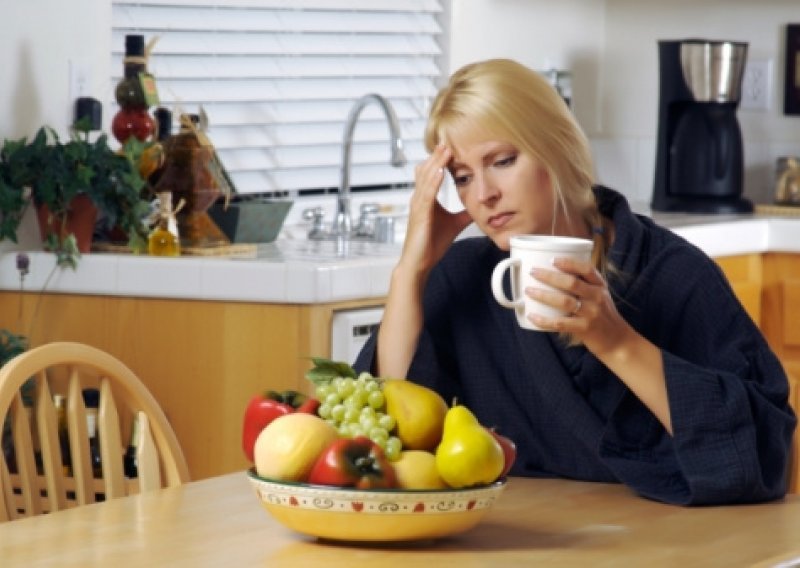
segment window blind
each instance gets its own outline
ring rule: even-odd
[[[375,105],[368,105],[361,114],[354,134],[351,181],[352,188],[408,186],[413,180],[413,165],[425,157],[421,139],[429,105],[441,76],[443,3],[436,0],[213,0],[112,0],[112,84],[122,77],[125,34],[144,34],[146,42],[158,37],[147,66],[156,79],[160,101],[177,118],[179,112],[197,113],[201,105],[209,117],[209,134],[239,193],[287,194],[291,196],[335,191],[340,182],[344,123],[356,99],[373,91],[389,99],[399,119],[409,164],[401,169],[390,166],[389,129],[382,111]]]

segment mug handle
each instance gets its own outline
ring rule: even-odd
[[[519,270],[520,260],[516,258],[508,258],[499,262],[494,269],[492,274],[491,285],[493,294],[496,300],[501,306],[512,309],[524,306],[524,301],[521,297],[510,301],[505,295],[502,280],[505,272],[509,267],[516,268],[517,272]],[[512,273],[512,279],[516,276]],[[517,286],[511,286],[513,290]]]

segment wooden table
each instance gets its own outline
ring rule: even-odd
[[[694,567],[775,566],[780,561],[800,558],[800,496],[765,505],[697,508],[681,508],[643,500],[622,486],[565,481],[513,478],[491,512],[476,528],[459,536],[417,543],[350,545],[319,541],[293,533],[276,522],[261,508],[243,472],[193,482],[184,486],[17,521],[0,524],[0,565],[6,568],[21,566],[109,566],[113,568],[132,566],[186,566],[353,567],[432,566],[485,567],[516,566],[665,566]]]

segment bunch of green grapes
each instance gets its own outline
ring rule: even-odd
[[[317,414],[335,427],[341,436],[350,438],[360,435],[367,436],[382,448],[391,461],[399,458],[402,447],[401,439],[391,434],[396,424],[395,419],[385,412],[385,400],[380,381],[367,372],[363,372],[356,378],[338,376],[327,382],[316,386],[315,396],[321,402]]]

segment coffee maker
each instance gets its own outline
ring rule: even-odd
[[[696,39],[659,41],[660,87],[655,178],[651,208],[656,211],[719,213],[748,212],[753,210],[753,203],[743,198],[743,144],[736,113],[740,98],[742,77],[747,53],[747,43]]]

